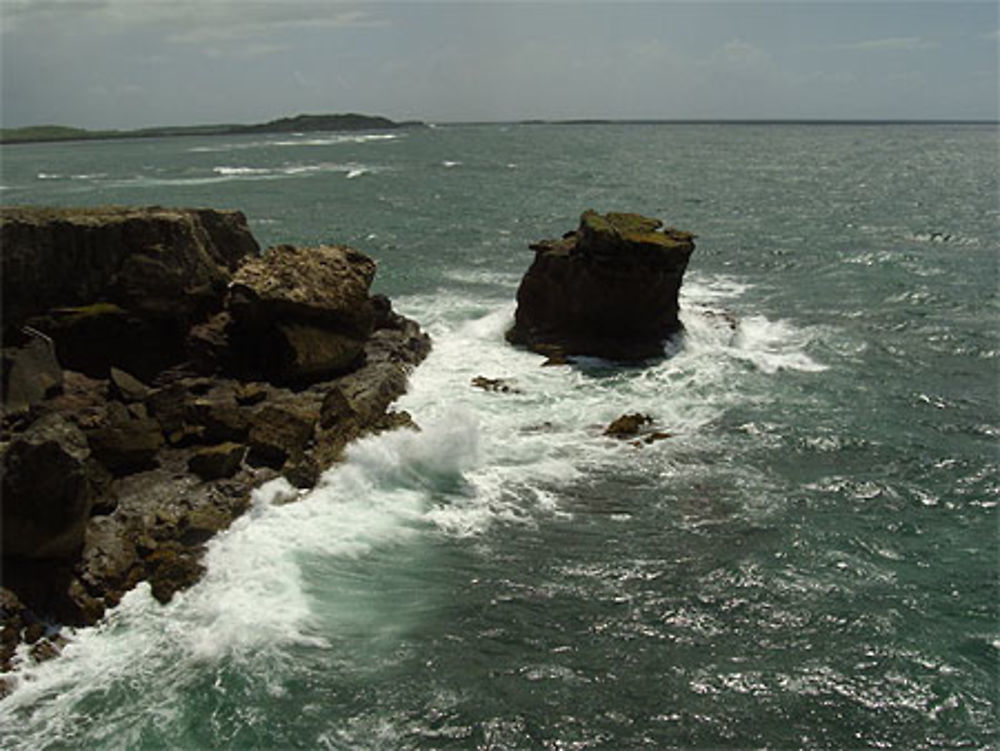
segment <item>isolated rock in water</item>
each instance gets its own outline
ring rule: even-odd
[[[88,461],[90,454],[86,438],[79,428],[60,415],[51,415],[39,420],[12,442],[3,457],[2,510],[3,555],[36,558],[64,558],[78,553],[83,543],[86,524],[90,514],[93,498]]]
[[[514,327],[506,335],[510,342],[550,356],[587,355],[632,362],[663,356],[665,339],[680,330],[678,294],[690,254],[694,250],[693,235],[673,228],[664,229],[661,221],[636,214],[610,212],[603,216],[589,209],[581,217],[579,227],[559,240],[546,240],[530,246],[537,252],[519,287]]]
[[[632,413],[630,414],[625,414],[616,419],[605,429],[604,434],[609,436],[622,438],[636,436],[642,427],[652,423],[652,418],[648,415],[640,413]]]
[[[515,394],[522,393],[519,389],[515,388],[508,379],[500,378],[493,379],[482,376],[476,376],[471,381],[472,386],[488,391],[498,393],[513,393]]]

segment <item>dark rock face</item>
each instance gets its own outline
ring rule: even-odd
[[[242,260],[259,254],[259,247],[247,228],[245,217],[238,212],[152,208],[45,209],[5,207],[0,217],[0,234],[4,250],[2,256],[4,341],[12,341],[23,324],[30,322],[54,338],[62,366],[98,377],[87,344],[101,346],[125,338],[131,346],[111,351],[129,353],[124,362],[111,362],[141,377],[164,366],[182,344],[181,336],[193,321],[217,304],[232,272]]]
[[[2,510],[3,552],[5,556],[20,556],[32,558],[66,558],[75,555],[81,548],[94,497],[88,462],[90,455],[85,435],[78,427],[61,415],[52,414],[36,422],[12,441],[3,454]]]
[[[315,248],[276,247],[261,257],[240,213],[205,210],[113,209],[2,209],[4,409],[0,430],[0,466],[3,472],[3,572],[1,670],[9,669],[14,644],[36,636],[41,623],[92,624],[138,582],[147,578],[161,603],[199,578],[204,543],[247,508],[251,489],[281,474],[305,489],[360,435],[413,425],[407,414],[389,411],[391,403],[406,390],[408,372],[427,355],[431,343],[416,323],[393,312],[388,298],[368,295],[376,264],[358,251],[338,245]]]
[[[664,229],[661,221],[634,214],[614,213],[602,215],[590,210],[582,214],[579,227],[559,240],[545,240],[531,246],[536,252],[535,259],[523,278],[517,294],[517,308],[514,327],[507,333],[507,340],[551,357],[562,358],[571,355],[588,355],[623,361],[638,361],[662,356],[664,343],[671,334],[680,330],[678,293],[693,245],[693,235],[673,228]]]

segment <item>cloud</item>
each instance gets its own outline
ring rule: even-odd
[[[310,28],[337,28],[385,25],[384,21],[367,11],[343,2],[318,2],[314,0],[153,0],[3,0],[3,11],[0,15],[0,29],[7,31],[35,26],[72,26],[85,19],[91,21],[103,32],[118,32],[133,28],[160,28],[168,41],[176,43],[202,44],[226,40],[248,39],[272,34],[277,31]]]
[[[249,13],[240,13],[230,18],[232,7],[229,3],[215,4],[201,2],[192,4],[193,13],[201,16],[201,23],[168,35],[167,41],[180,44],[199,44],[207,42],[245,40],[290,30],[326,28],[373,27],[386,25],[385,21],[360,10],[337,10],[328,5],[312,3],[265,3],[257,7],[253,5],[241,6],[250,9]]]
[[[920,37],[889,37],[830,45],[830,49],[849,51],[869,51],[906,52],[938,48],[940,44],[934,41],[924,39]]]

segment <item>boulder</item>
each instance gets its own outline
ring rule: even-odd
[[[232,477],[239,468],[247,449],[245,445],[232,442],[227,442],[197,450],[188,460],[188,469],[203,480],[211,480]]]
[[[165,443],[160,423],[150,417],[138,417],[132,414],[121,403],[111,402],[107,407],[103,424],[99,427],[88,432],[87,439],[95,458],[112,472],[119,475],[142,470],[156,465],[156,454]]]
[[[64,416],[53,414],[40,419],[11,441],[3,456],[2,503],[2,535],[4,556],[18,556],[32,558],[68,558],[78,553],[83,543],[86,528],[94,498],[89,465],[90,452],[85,434]]]
[[[57,358],[54,344],[50,338],[42,335],[33,335],[24,346],[3,349],[3,401],[5,414],[24,411],[62,390],[63,382],[63,371]]]
[[[280,367],[279,377],[286,381],[314,380],[319,378],[349,371],[357,364],[364,350],[364,340],[357,337],[320,327],[301,323],[282,323],[277,325],[284,344],[277,356]]]
[[[376,270],[375,262],[355,249],[345,246],[321,246],[309,248],[281,245],[269,249],[263,256],[250,260],[237,271],[230,286],[227,307],[238,320],[254,323],[261,321],[309,322],[363,339],[373,331],[375,320],[375,305],[370,302],[368,292]]]
[[[109,373],[109,377],[112,394],[125,403],[144,402],[149,395],[150,391],[149,387],[127,372],[116,367],[112,366]]]
[[[640,413],[631,413],[622,415],[610,423],[604,431],[604,435],[620,438],[631,437],[637,435],[642,427],[653,423],[652,418],[648,415]]]
[[[559,240],[545,240],[531,246],[537,255],[518,288],[515,324],[506,334],[509,341],[556,359],[571,355],[589,355],[620,361],[635,362],[664,355],[664,343],[670,335],[680,330],[678,294],[687,264],[694,247],[692,234],[671,228],[664,229],[661,221],[639,215],[613,212],[603,215],[588,209],[581,217],[579,227]]]
[[[319,408],[290,399],[283,402],[269,403],[262,406],[254,415],[249,432],[250,461],[255,464],[261,464],[280,469],[287,459],[303,454],[312,438],[319,416]]]
[[[198,580],[204,571],[204,567],[198,560],[196,552],[186,549],[178,544],[159,548],[151,553],[146,559],[146,571],[149,578],[153,597],[162,604],[168,604],[176,591],[188,588]]]

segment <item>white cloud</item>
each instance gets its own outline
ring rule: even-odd
[[[940,44],[934,41],[924,39],[920,37],[888,37],[831,45],[832,49],[848,51],[886,51],[891,52],[898,51],[905,52],[938,48]]]

